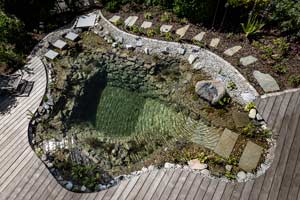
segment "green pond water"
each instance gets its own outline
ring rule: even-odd
[[[139,93],[116,87],[106,86],[102,90],[99,97],[94,91],[88,96],[95,96],[89,101],[85,101],[84,113],[81,115],[82,121],[88,122],[90,124],[98,131],[99,137],[109,137],[113,139],[119,138],[120,139],[144,137],[148,137],[151,143],[151,137],[159,138],[166,141],[166,143],[183,138],[188,139],[209,148],[214,148],[219,138],[217,131],[213,128],[207,125],[200,120],[197,121],[190,118],[180,112],[176,112],[173,108],[157,99],[146,97]],[[96,102],[98,106],[94,106]]]

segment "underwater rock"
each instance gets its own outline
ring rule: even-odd
[[[195,92],[202,98],[210,102],[211,104],[215,104],[225,96],[226,92],[225,86],[224,85],[221,81],[214,80],[210,81],[198,81],[195,87]]]

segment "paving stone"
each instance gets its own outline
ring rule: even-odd
[[[152,22],[144,21],[141,26],[141,28],[148,29],[146,28],[151,28],[152,26]]]
[[[229,158],[230,155],[235,145],[236,141],[237,140],[239,135],[233,132],[228,129],[225,129],[214,151],[219,155],[225,158]]]
[[[53,46],[61,50],[67,45],[67,43],[59,39],[60,40],[57,40],[54,44],[53,42]]]
[[[184,36],[189,28],[190,26],[191,25],[187,25],[183,27],[176,30],[176,34],[180,36],[181,38],[184,37]]]
[[[125,26],[131,27],[132,26],[135,24],[138,18],[137,16],[129,16],[125,21]]]
[[[248,141],[246,146],[243,152],[239,162],[239,167],[244,170],[248,172],[250,172],[256,168],[259,161],[262,153],[263,153],[263,148],[260,146],[250,141]]]
[[[252,64],[256,62],[257,60],[258,59],[252,56],[246,56],[248,57],[244,57],[240,58],[240,62],[243,66],[247,66]]]
[[[170,32],[170,30],[171,30],[173,26],[171,25],[162,25],[160,28],[160,32],[165,33]]]
[[[44,56],[49,59],[53,60],[60,54],[52,50],[49,50]]]
[[[242,128],[248,125],[250,121],[247,113],[243,112],[242,112],[234,111],[236,112],[232,112],[233,121],[234,121],[236,127],[238,128]]]
[[[111,21],[109,22],[115,23],[120,20],[121,17],[119,16],[115,16],[117,15],[114,16],[108,20]]]
[[[203,38],[206,33],[207,32],[200,32],[200,33],[196,35],[193,39],[193,40],[200,41],[198,42],[202,41]]]
[[[178,48],[178,52],[180,55],[184,55],[186,51],[186,49],[184,48]]]
[[[228,56],[232,56],[237,53],[241,48],[242,50],[242,47],[240,46],[235,46],[233,47],[228,49],[223,53]]]
[[[220,38],[213,38],[210,43],[210,46],[214,48],[216,48],[218,45],[220,41]]]
[[[264,92],[272,92],[280,90],[279,86],[274,78],[269,74],[261,73],[260,71],[256,71],[256,69],[253,73],[254,76],[257,81],[262,88],[263,88]]]

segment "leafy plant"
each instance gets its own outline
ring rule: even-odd
[[[224,107],[229,104],[230,104],[231,100],[231,98],[226,96],[224,97],[220,100],[218,101],[218,105],[222,107]]]
[[[252,36],[256,34],[261,31],[261,30],[265,25],[262,20],[258,20],[256,15],[250,15],[246,24],[242,23],[241,24],[243,30],[245,34],[245,35],[247,38]]]
[[[285,38],[279,37],[281,38],[277,38],[273,40],[273,41],[274,46],[275,44],[276,50],[278,50],[281,55],[285,55],[287,52],[289,48],[289,44],[286,39],[287,38]]]
[[[119,10],[120,6],[120,1],[116,0],[111,0],[113,1],[109,1],[106,5],[107,6],[105,6],[107,10],[111,12],[115,12]]]
[[[144,13],[144,18],[148,20],[151,20],[153,18],[152,13],[148,12]]]
[[[287,66],[278,64],[274,66],[274,68],[276,72],[276,73],[280,74],[284,74],[287,73],[288,69],[287,70]]]
[[[242,133],[244,135],[248,137],[252,137],[251,138],[255,136],[256,128],[252,122],[250,122],[247,126],[243,128]]]
[[[166,12],[164,12],[161,16],[160,21],[166,23],[167,22],[171,22],[171,18],[170,13]]]
[[[138,26],[136,25],[134,25],[130,27],[130,31],[132,31],[134,33],[138,33],[142,32]]]
[[[172,34],[170,32],[166,32],[168,33],[165,33],[165,39],[168,41],[172,41],[173,39]]]
[[[188,24],[188,19],[186,18],[180,18],[180,23],[183,24]]]
[[[146,33],[147,35],[147,37],[151,37],[155,36],[156,33],[154,29],[148,29]]]
[[[225,177],[229,179],[230,180],[235,180],[236,178],[236,177],[232,172],[228,171],[225,172]]]
[[[298,87],[300,84],[300,75],[291,75],[288,80],[288,81],[291,86]]]
[[[244,110],[247,112],[248,112],[252,109],[255,109],[256,107],[255,103],[254,102],[250,102],[245,106]]]
[[[227,87],[229,90],[233,90],[237,89],[237,88],[236,84],[232,81],[229,81]]]

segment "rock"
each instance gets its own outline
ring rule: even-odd
[[[130,16],[125,20],[124,24],[125,22],[125,26],[132,27],[136,22],[138,18],[137,16]]]
[[[258,113],[256,114],[256,118],[258,121],[262,121],[263,120],[262,116]]]
[[[214,150],[215,153],[225,158],[229,158],[232,151],[234,147],[239,135],[233,132],[228,129],[225,129],[217,145]]]
[[[214,105],[215,104],[220,100],[223,98],[226,93],[226,90],[224,85],[221,81],[215,80],[210,81],[198,81],[195,87],[195,92],[202,98],[208,101],[212,104]]]
[[[240,182],[244,181],[246,178],[247,177],[245,172],[241,171],[239,173],[238,171],[237,177],[237,181]]]
[[[114,48],[118,47],[118,43],[117,42],[113,42],[115,43],[112,43],[112,47]]]
[[[237,53],[241,48],[242,50],[242,47],[240,46],[235,46],[233,47],[228,49],[223,53],[228,56],[232,56]]]
[[[232,169],[232,165],[226,165],[225,167],[226,171],[229,171],[229,173]]]
[[[141,28],[148,29],[146,28],[151,28],[152,24],[152,22],[144,21],[141,26]]]
[[[255,169],[256,169],[258,163],[263,152],[263,148],[256,144],[250,141],[248,141],[240,159],[239,163],[239,167],[244,170],[248,172],[250,172]]]
[[[184,36],[189,28],[190,26],[191,25],[187,25],[183,27],[176,30],[176,34],[180,36],[180,38],[184,37]]]
[[[220,41],[220,39],[218,38],[213,38],[210,43],[210,46],[214,48],[216,48],[218,45]]]
[[[142,47],[143,45],[142,41],[140,40],[138,40],[136,44],[137,47]]]
[[[169,54],[170,48],[169,50],[169,46],[168,48],[167,46],[163,48],[162,51],[163,54]]]
[[[120,19],[122,17],[118,16],[114,15],[116,16],[114,16],[108,20],[113,23],[117,23]]]
[[[149,48],[145,48],[144,50],[145,54],[149,55],[150,53],[150,49]]]
[[[184,48],[178,48],[178,52],[180,55],[184,55],[186,51],[186,49]]]
[[[116,41],[120,44],[121,44],[125,41],[124,40],[122,37],[118,37],[117,39],[116,37]]]
[[[188,166],[189,164],[190,169],[197,170],[202,170],[207,168],[207,164],[205,164],[199,163],[201,162],[197,159],[192,160],[188,161]]]
[[[130,44],[126,44],[125,47],[126,49],[130,50],[134,50],[134,47]]]
[[[201,170],[201,174],[203,174],[205,176],[210,176],[210,171],[207,169],[203,169],[205,170]]]
[[[240,62],[243,66],[247,66],[256,62],[257,60],[258,59],[252,56],[246,56],[248,57],[244,57],[240,58]]]
[[[164,168],[167,169],[175,168],[175,165],[171,163],[167,163],[169,162],[165,163]]]
[[[68,190],[71,190],[73,187],[73,183],[69,181],[68,181],[65,186]]]
[[[189,64],[193,64],[198,57],[197,55],[193,54],[191,54],[188,59]]]
[[[241,112],[235,111],[233,112],[232,113],[233,120],[234,122],[236,127],[238,128],[242,128],[248,125],[250,121],[249,118],[248,114],[244,112]]]
[[[79,189],[83,192],[85,192],[87,189],[84,185]]]
[[[171,25],[162,25],[160,28],[160,32],[165,33],[170,32],[170,30],[171,30],[173,26]]]
[[[206,33],[207,32],[200,32],[200,33],[196,35],[193,39],[194,40],[198,41],[198,42],[202,41],[204,36]]]
[[[266,92],[272,92],[280,90],[279,86],[274,78],[269,74],[265,74],[255,70],[253,73],[253,75],[259,84],[263,89]]]
[[[103,190],[107,189],[107,186],[105,185],[100,184],[98,185],[99,189],[99,190]]]
[[[255,119],[256,115],[256,109],[251,109],[248,116],[249,116],[250,119]]]
[[[256,98],[253,94],[249,93],[245,92],[247,93],[242,93],[241,96],[243,100],[247,103],[254,102]]]

